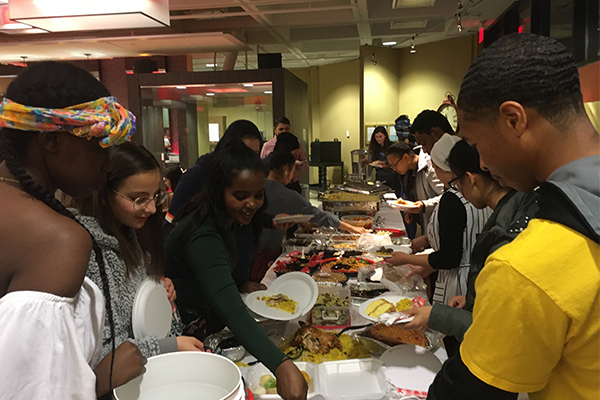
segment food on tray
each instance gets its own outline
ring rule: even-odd
[[[334,272],[319,272],[317,273],[316,273],[312,276],[315,281],[320,282],[336,282],[341,283],[347,280],[347,278],[345,274]]]
[[[391,248],[387,248],[384,246],[379,247],[381,248],[376,249],[374,253],[373,254],[380,256],[391,256],[393,249]]]
[[[372,302],[367,308],[365,312],[369,317],[377,318],[381,315],[385,313],[394,312],[396,311],[396,306],[388,301],[384,299],[379,299]]]
[[[360,227],[369,227],[372,225],[373,219],[372,217],[365,215],[346,215],[348,216],[343,216],[341,219],[342,221],[353,226]]]
[[[321,354],[327,354],[331,349],[336,348],[342,351],[342,345],[338,337],[332,334],[323,331],[311,325],[308,325],[301,321],[299,323],[301,327],[295,334],[293,339],[290,344],[294,347],[302,346],[302,347],[311,352],[315,352]]]
[[[303,247],[307,247],[311,245],[312,241],[312,240],[305,238],[291,238],[284,244],[287,246]]]
[[[412,344],[424,347],[428,347],[429,343],[423,333],[416,331],[411,331],[403,329],[400,325],[395,325],[375,324],[370,330],[370,336],[385,343],[390,345],[407,344]]]
[[[387,235],[389,236],[393,234],[392,233],[391,231],[383,230],[380,229],[375,232],[376,235],[384,236]]]
[[[340,335],[339,338],[332,334],[327,333],[315,327],[300,322],[301,327],[296,333],[290,345],[283,349],[284,353],[291,358],[296,358],[300,361],[319,363],[326,361],[332,361],[361,358],[367,358],[371,356],[364,347],[356,340],[352,339],[349,335],[345,334]],[[330,343],[327,347],[326,351],[321,351],[321,345],[317,338],[321,338],[326,343]],[[305,347],[303,337],[305,337],[312,349],[312,351]],[[337,346],[332,346],[331,343],[335,339]]]
[[[253,390],[253,394],[261,395],[266,394],[277,394],[277,383],[276,378],[271,375],[264,375],[260,377],[259,387]]]
[[[371,166],[380,167],[384,167],[388,164],[385,162],[380,160],[376,160],[370,163]]]
[[[372,263],[362,258],[352,257],[341,257],[341,258],[327,262],[321,263],[321,268],[325,270],[332,270],[336,271],[354,273],[358,272],[358,268],[362,266],[367,266]]]
[[[320,288],[320,292],[311,313],[311,320],[314,325],[324,327],[333,326],[337,327],[344,326],[348,326],[350,322],[350,291],[348,288],[342,289],[336,289]],[[335,292],[330,292],[329,290],[333,290]],[[326,292],[321,292],[323,290]]]
[[[396,311],[400,312],[408,309],[412,308],[413,304],[411,300],[409,298],[405,298],[396,303]]]
[[[332,241],[347,241],[345,242],[356,240],[360,237],[360,235],[354,234],[344,234],[340,235],[333,235],[331,238]]]
[[[261,298],[256,298],[263,301],[264,301],[268,307],[274,308],[292,314],[296,313],[297,306],[297,302],[290,298],[284,294],[278,294],[271,296],[264,296]]]
[[[310,382],[310,377],[307,372],[303,371],[301,371],[302,374],[304,378],[308,385]]]
[[[356,243],[337,243],[339,244],[335,244],[331,245],[332,248],[339,249],[356,249]]]
[[[283,260],[277,261],[273,269],[276,273],[276,274],[280,275],[288,272],[297,271],[308,273],[314,272],[318,267],[323,257],[319,254],[313,254],[310,258],[301,256],[303,255],[299,252],[292,252],[288,255],[291,257],[290,260]]]
[[[367,202],[379,202],[379,196],[373,195],[369,195],[357,193],[345,192],[341,192],[327,193],[322,196],[323,200],[330,201],[346,201]]]

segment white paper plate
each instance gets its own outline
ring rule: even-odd
[[[256,291],[251,293],[245,298],[245,302],[248,308],[253,312],[261,316],[274,320],[280,320],[282,321],[291,320],[301,316],[302,309],[300,304],[297,299],[292,296],[286,294],[290,298],[298,303],[296,310],[293,314],[267,306],[265,301],[261,298],[267,296],[272,296],[281,293],[276,291],[268,290],[269,291],[262,290],[264,291]]]
[[[371,248],[368,250],[369,254],[375,257],[388,258],[392,256],[390,255],[382,255],[376,254],[376,251],[382,247],[386,248],[391,249],[395,252],[403,252],[407,254],[411,254],[412,252],[410,246],[400,245],[387,245],[383,246],[375,246]]]
[[[422,347],[408,344],[403,344],[394,347],[386,351],[381,355],[380,360],[384,366],[384,373],[387,379],[396,387],[400,388],[426,392],[442,366],[441,361],[431,352]]]
[[[312,308],[317,300],[318,292],[318,286],[315,280],[308,274],[294,271],[282,275],[274,280],[269,286],[269,291],[278,293],[282,293],[296,300],[301,310],[301,315],[307,314]]]
[[[160,339],[167,337],[170,330],[172,318],[172,307],[167,296],[167,292],[162,284],[156,282],[150,278],[146,278],[139,287],[135,297],[132,312],[132,325],[135,339],[151,336],[154,336]]]
[[[415,203],[405,200],[408,204],[399,204],[396,199],[396,201],[387,201],[390,206],[390,207],[402,210],[410,210],[417,209],[418,205]]]
[[[292,222],[295,223],[306,222],[310,221],[313,217],[311,213],[306,215],[294,215],[282,217],[278,217],[273,219],[274,222],[284,223],[288,223]]]
[[[367,301],[361,304],[358,311],[361,316],[371,321],[375,322],[379,322],[379,319],[367,315],[366,311],[369,305],[375,301],[380,299],[384,299],[391,303],[395,305],[399,301],[407,297],[395,294],[388,292],[390,293],[385,293],[377,297]]]

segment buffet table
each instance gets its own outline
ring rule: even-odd
[[[323,375],[324,374],[330,378],[327,374],[338,367],[347,370],[356,369],[359,365],[363,368],[373,368],[373,378],[376,374],[374,366],[381,366],[381,362],[377,357],[371,356],[370,358],[325,362],[326,365],[298,362],[297,365],[311,374]],[[258,318],[264,329],[276,344],[280,344],[281,339],[292,337],[299,328],[299,321],[308,322],[310,313],[289,321],[272,321]],[[385,203],[380,203],[380,208],[375,217],[383,223],[382,229],[395,229],[404,231],[405,227],[401,213]],[[355,297],[351,297],[350,314],[350,325],[357,328],[373,323],[359,314],[359,306],[368,299]],[[266,274],[261,283],[269,287],[277,277],[274,267],[277,262],[286,259],[287,252],[283,252]],[[258,364],[248,368],[241,368],[244,375],[251,382],[256,379],[255,374],[260,373],[269,374],[262,365]],[[440,341],[431,351],[442,363],[447,359],[447,354]],[[311,397],[309,392],[310,399],[338,400],[335,394],[319,393]],[[338,385],[353,385],[352,376],[343,374],[338,376]],[[383,388],[381,393],[375,394],[371,393],[369,399],[387,399],[388,398]],[[255,360],[252,356],[248,356],[241,362],[250,363]],[[371,256],[363,256],[374,261],[382,261],[378,257]],[[432,379],[430,371],[424,379]],[[423,358],[431,358],[430,354],[424,354]],[[270,399],[279,397],[272,395],[266,395]],[[429,353],[426,349],[421,348],[422,352]],[[332,333],[337,330],[327,330]],[[260,399],[264,397],[255,396]],[[385,352],[382,358],[387,355]],[[379,378],[381,384],[381,375]],[[352,332],[351,328],[348,333]]]

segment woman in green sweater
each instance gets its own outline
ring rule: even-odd
[[[276,375],[278,394],[285,400],[306,399],[307,384],[297,367],[277,348],[247,311],[231,274],[237,259],[234,231],[234,224],[252,225],[255,243],[260,235],[262,211],[266,208],[264,166],[257,154],[240,142],[215,155],[210,165],[206,182],[202,193],[181,210],[175,220],[175,225],[166,243],[166,274],[172,279],[178,294],[177,305],[186,311],[181,315],[195,315],[195,320],[182,321],[195,329],[194,335],[201,339],[226,325],[245,348]]]

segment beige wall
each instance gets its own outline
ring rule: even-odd
[[[389,48],[365,46],[360,48],[363,55],[364,69],[364,121],[365,125],[382,125],[387,126],[393,123],[399,115],[399,98],[398,94],[399,80],[398,69],[402,51]],[[374,58],[377,64],[373,65],[371,54],[375,54]]]
[[[360,111],[359,107],[360,85],[360,64],[359,60],[324,66],[289,70],[308,84],[309,106],[311,122],[312,141],[317,138],[322,141],[333,141],[336,137],[341,143],[341,153],[345,171],[341,173],[340,168],[328,168],[328,179],[335,183],[341,183],[344,175],[351,171],[351,162],[350,151],[360,148],[360,132],[359,125]],[[317,168],[310,168],[310,183],[318,182]]]
[[[476,37],[461,37],[423,45],[416,45],[417,52],[412,54],[406,49],[401,50],[401,55],[398,69],[399,83],[398,87],[399,105],[399,115],[406,114],[410,117],[411,121],[424,109],[437,109],[445,99],[445,94],[448,90],[457,97],[461,82],[475,55]]]

